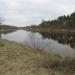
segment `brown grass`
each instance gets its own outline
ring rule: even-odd
[[[68,58],[64,59],[60,57],[60,56],[48,53],[42,50],[36,49],[35,50],[32,48],[22,45],[12,42],[11,42],[4,40],[0,40],[0,75],[75,75],[75,60],[73,59],[66,59]]]

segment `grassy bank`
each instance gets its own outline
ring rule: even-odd
[[[0,75],[75,75],[75,59],[73,59],[65,58],[65,59],[60,57],[60,56],[48,53],[42,50],[36,49],[31,48],[23,45],[12,42],[5,40],[0,40]]]
[[[60,33],[71,32],[71,33],[75,32],[75,28],[25,28],[25,30],[35,32],[56,32]]]
[[[0,33],[8,33],[16,31],[18,29],[0,29]]]

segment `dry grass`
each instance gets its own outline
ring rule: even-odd
[[[75,72],[75,60],[69,60],[63,59],[59,56],[47,53],[44,51],[37,49],[39,50],[35,49],[35,50],[32,48],[22,45],[12,42],[11,42],[4,40],[0,40],[0,75],[75,75],[74,70]]]

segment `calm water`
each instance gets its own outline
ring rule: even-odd
[[[73,57],[75,56],[75,34],[73,33],[74,34],[70,33],[72,34],[69,33],[65,34],[57,33],[59,34],[55,33],[41,33],[37,32],[35,33],[22,30],[19,30],[14,32],[3,34],[3,32],[0,36],[0,38],[5,39],[12,41],[14,41],[24,44],[29,45],[33,47],[40,48],[48,51],[52,53],[58,54],[62,56]]]

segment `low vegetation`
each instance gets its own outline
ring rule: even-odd
[[[4,25],[0,25],[0,33],[6,33],[16,31],[18,28],[14,26]]]
[[[71,59],[69,58],[63,58],[58,55],[51,54],[46,52],[43,50],[31,48],[20,44],[14,43],[16,42],[12,42],[5,40],[0,40],[0,75],[75,75],[75,58]]]

